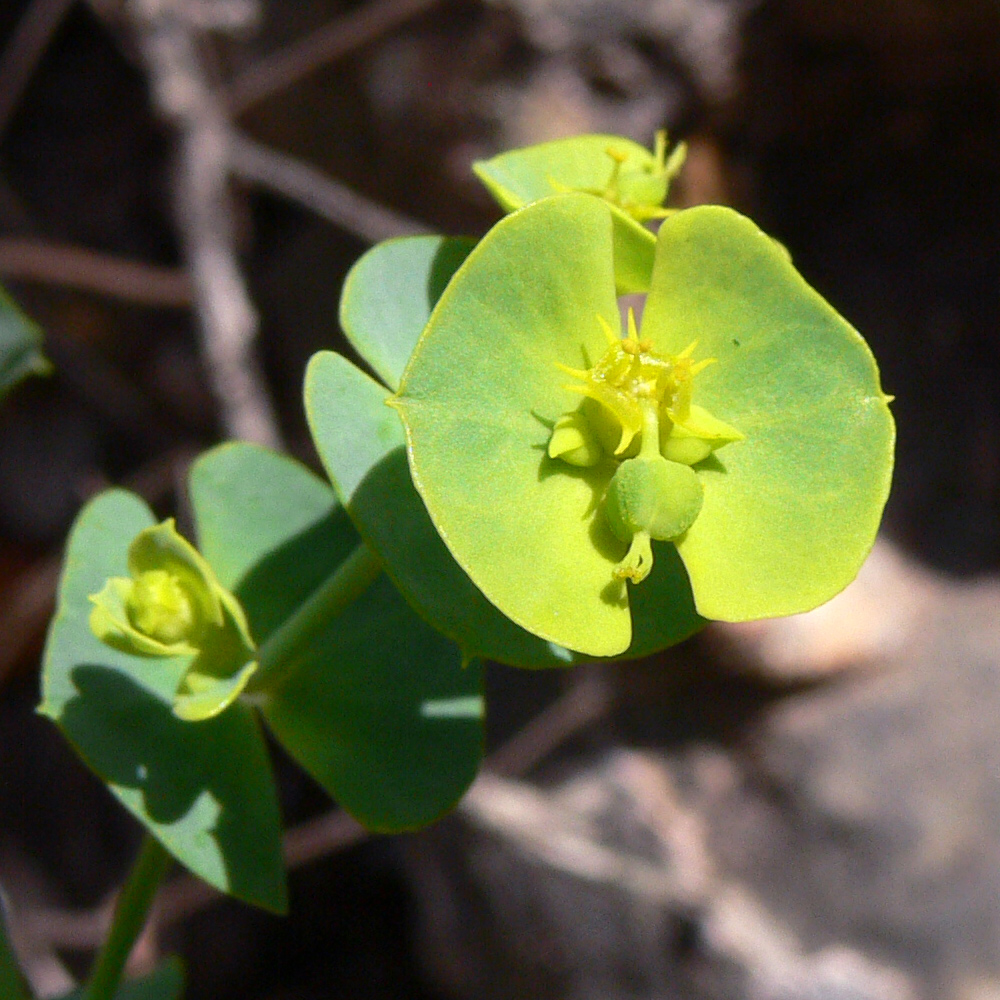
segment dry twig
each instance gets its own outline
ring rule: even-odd
[[[232,170],[245,180],[256,183],[299,203],[331,222],[342,227],[364,241],[373,243],[399,236],[429,233],[429,228],[407,217],[370,200],[318,170],[292,157],[270,149],[244,136],[233,135],[230,145]]]
[[[192,288],[188,276],[178,269],[127,260],[81,247],[50,243],[35,239],[7,237],[0,239],[0,276],[11,279],[67,286],[144,305],[164,307],[186,307],[192,304]]]
[[[73,0],[33,0],[19,22],[0,60],[0,136],[4,132],[41,57],[71,4]]]
[[[273,53],[251,66],[220,90],[220,98],[231,113],[237,115],[267,97],[287,88],[318,68],[360,48],[435,5],[439,0],[375,0],[322,27],[313,33],[285,48]]]
[[[229,435],[275,446],[279,439],[277,425],[252,346],[257,332],[257,317],[238,266],[228,188],[228,157],[232,128],[212,90],[199,58],[193,27],[185,18],[183,0],[131,0],[126,7],[137,35],[152,85],[156,107],[178,130],[178,160],[175,186],[177,223],[194,289],[205,354]]]

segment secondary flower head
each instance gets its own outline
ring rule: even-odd
[[[91,596],[90,630],[106,644],[128,654],[145,657],[193,657],[175,698],[174,713],[192,722],[214,716],[230,704],[243,689],[256,668],[255,649],[242,607],[235,597],[220,585],[210,566],[191,544],[178,534],[172,518],[139,533],[128,548],[129,577],[110,577],[101,591]]]
[[[598,196],[634,220],[641,222],[671,214],[663,206],[671,184],[684,164],[688,147],[682,141],[669,149],[667,133],[661,130],[656,133],[653,151],[623,137],[608,135],[588,135],[564,138],[501,154],[489,160],[477,162],[473,169],[501,205],[508,211],[550,194],[578,191]]]
[[[623,337],[616,295],[615,210],[594,196],[567,193],[538,201],[500,221],[453,276],[411,358],[394,402],[406,426],[412,477],[444,542],[484,594],[519,625],[553,641],[591,655],[616,655],[629,648],[634,628],[670,644],[697,627],[698,617],[743,620],[805,611],[832,596],[852,579],[872,543],[889,487],[894,430],[872,356],[858,334],[802,280],[778,245],[742,216],[721,207],[702,207],[672,214],[661,227],[640,331],[630,318]]]

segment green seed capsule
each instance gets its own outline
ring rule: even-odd
[[[634,535],[643,532],[658,540],[672,540],[685,532],[699,515],[703,500],[703,489],[697,475],[690,467],[657,456],[652,458],[639,457],[625,461],[620,465],[610,483],[605,498],[605,512],[612,531],[622,541],[631,542]]]

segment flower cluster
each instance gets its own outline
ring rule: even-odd
[[[210,565],[176,530],[173,518],[138,533],[128,549],[128,577],[110,577],[101,591],[91,596],[90,628],[101,641],[125,653],[145,657],[192,657],[192,661],[174,699],[174,713],[192,722],[216,716],[238,696],[256,670],[256,650],[242,607],[234,595],[220,585]]]

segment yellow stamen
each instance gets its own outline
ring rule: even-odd
[[[708,358],[693,364],[690,367],[690,375],[692,376],[696,375],[712,364],[717,363],[718,359],[714,358]]]
[[[632,307],[629,307],[627,311],[627,322],[628,338],[632,340],[638,341],[639,337],[634,311]]]
[[[558,369],[571,376],[585,381],[589,375],[589,370],[580,370],[569,367],[558,362],[555,362],[555,365]]]
[[[616,346],[619,341],[619,337],[603,317],[599,314],[597,314],[597,320],[605,335],[608,342],[608,346]]]

